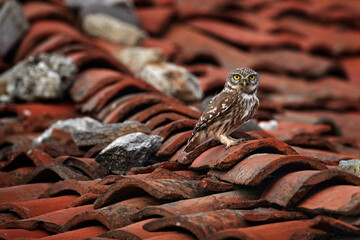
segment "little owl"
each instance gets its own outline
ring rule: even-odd
[[[223,90],[212,99],[200,118],[196,125],[184,151],[189,152],[193,150],[198,145],[208,138],[217,138],[222,144],[226,145],[226,149],[243,141],[246,139],[235,139],[229,136],[233,131],[239,127],[245,122],[253,117],[259,105],[259,101],[256,95],[259,81],[258,73],[251,69],[247,68],[236,68],[228,74],[225,85]]]

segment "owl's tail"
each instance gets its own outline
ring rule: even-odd
[[[206,134],[202,131],[200,131],[193,135],[188,141],[187,145],[184,150],[185,153],[188,153],[192,151],[206,139]]]

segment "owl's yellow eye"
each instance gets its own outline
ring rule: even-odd
[[[255,78],[255,76],[253,75],[251,75],[247,78],[250,80],[254,80]]]
[[[235,80],[239,80],[240,79],[240,75],[236,74],[233,76],[234,81]]]

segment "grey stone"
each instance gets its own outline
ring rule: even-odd
[[[113,55],[128,67],[131,71],[135,73],[139,73],[145,66],[151,63],[160,63],[164,61],[165,57],[160,49],[153,48],[133,47],[128,47],[124,49],[117,52],[113,53]]]
[[[343,160],[339,162],[339,168],[355,175],[359,177],[360,177],[360,159],[354,159],[350,160]]]
[[[133,8],[128,6],[124,4],[119,6],[108,6],[102,5],[98,4],[92,5],[87,6],[82,8],[80,12],[80,17],[82,18],[87,15],[89,14],[100,13],[108,15],[120,20],[136,26],[139,27],[141,26],[139,20],[135,14]]]
[[[11,73],[7,87],[8,94],[12,97],[26,101],[30,101],[50,99],[58,99],[63,97],[70,86],[72,85],[74,77],[77,72],[77,67],[70,58],[61,55],[53,54],[41,54],[37,56],[32,56],[22,61],[12,68]]]
[[[151,130],[143,124],[135,121],[127,121],[122,123],[108,124],[99,127],[93,128],[83,131],[77,131],[72,133],[72,137],[75,143],[79,147],[88,147],[103,143],[110,143],[116,139],[120,137],[131,133],[140,132],[150,134]]]
[[[17,1],[13,0],[7,0],[2,6],[0,10],[0,58],[2,58],[7,55],[7,54],[18,42],[21,38],[26,32],[29,26],[28,22],[22,10],[21,5]]]
[[[93,14],[88,14],[82,18],[82,26],[84,31],[90,35],[110,41],[118,44],[122,44],[126,46],[132,46],[139,45],[147,36],[146,32],[134,25],[105,14],[101,13],[95,13]]]
[[[110,144],[104,149],[99,153],[95,160],[105,167],[107,169],[112,172],[116,174],[124,174],[128,172],[132,167],[146,166],[153,163],[153,155],[157,152],[161,145],[163,138],[159,136],[155,135],[149,135],[142,133],[133,133],[118,138]]]
[[[155,87],[167,95],[175,97],[186,102],[197,101],[201,100],[203,96],[203,93],[201,89],[200,84],[196,76],[190,73],[184,68],[171,63],[167,63],[157,63],[149,64],[139,73],[139,77]]]
[[[80,8],[89,6],[94,5],[98,5],[100,4],[106,6],[120,6],[125,5],[129,7],[129,8],[133,8],[133,4],[132,1],[128,0],[100,0],[102,1],[96,0],[85,0],[87,1],[81,0],[65,0],[65,3],[70,7],[76,8]]]
[[[72,133],[80,131],[88,131],[86,130],[102,127],[103,125],[102,123],[92,118],[88,117],[85,117],[81,118],[77,118],[73,119],[61,120],[58,121],[53,124],[47,129],[38,137],[33,141],[37,144],[38,144],[46,142],[50,139],[51,139],[51,134],[54,128],[59,129],[60,129],[67,132]]]

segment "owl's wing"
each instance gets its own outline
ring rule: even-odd
[[[224,92],[222,91],[212,99],[207,107],[201,116],[193,131],[193,136],[198,132],[200,131],[210,124],[219,116],[224,113],[234,104],[236,100],[236,96],[235,93],[229,92]]]

